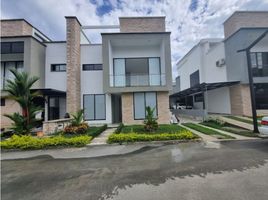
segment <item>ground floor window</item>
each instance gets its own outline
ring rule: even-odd
[[[261,83],[259,84],[254,84],[255,92],[256,105],[256,109],[268,109],[268,83]]]
[[[146,107],[150,106],[151,108],[155,108],[154,114],[156,118],[157,116],[157,96],[156,92],[136,92],[138,93],[134,93],[134,98],[133,96],[134,102],[134,119],[137,120],[144,119],[146,115]]]
[[[87,94],[83,96],[84,117],[85,120],[105,120],[106,118],[106,113],[105,109],[106,105],[105,100],[105,95],[103,94]]]
[[[5,106],[5,99],[3,98],[1,98],[1,106]]]

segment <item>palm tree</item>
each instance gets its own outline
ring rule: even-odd
[[[19,72],[14,69],[10,69],[11,73],[15,76],[13,80],[7,80],[6,83],[7,83],[4,90],[9,94],[8,98],[12,99],[18,103],[22,109],[22,115],[18,113],[8,114],[3,115],[9,118],[14,122],[13,125],[12,129],[16,132],[20,134],[22,134],[29,133],[31,129],[35,126],[38,120],[35,119],[35,117],[36,113],[42,110],[41,108],[37,106],[33,103],[33,99],[40,95],[36,92],[31,92],[31,88],[34,84],[40,78],[33,76],[35,77],[29,77],[29,75],[25,72]]]

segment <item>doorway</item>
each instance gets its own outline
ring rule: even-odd
[[[112,103],[112,123],[121,123],[122,121],[122,110],[121,95],[119,94],[113,94],[111,95]]]

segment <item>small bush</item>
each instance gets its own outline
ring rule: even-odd
[[[104,126],[98,127],[94,127],[95,130],[91,131],[90,129],[91,127],[88,129],[87,134],[93,137],[97,137],[99,135],[104,131],[107,129],[107,124],[102,125]]]
[[[146,132],[152,132],[156,130],[157,130],[158,126],[158,124],[156,118],[154,116],[155,108],[151,108],[149,105],[147,108],[146,106],[146,115],[145,119],[143,123],[144,123],[144,128]]]
[[[75,134],[77,135],[81,134],[85,134],[87,131],[89,127],[87,123],[82,123],[78,125],[69,125],[64,128],[64,134]]]
[[[178,133],[169,134],[171,133],[153,134],[139,134],[135,133],[121,134],[123,133],[116,134],[112,134],[108,139],[108,143],[118,143],[129,142],[148,141],[154,141],[173,140],[190,140],[198,138],[198,137],[189,131],[185,130],[187,131],[183,131]]]
[[[4,141],[1,141],[0,145],[2,149],[40,149],[59,146],[72,146],[79,147],[84,146],[89,143],[92,139],[92,137],[86,135],[69,138],[67,138],[63,136],[58,136],[43,138],[38,138],[28,135],[24,136],[14,135],[9,139]]]
[[[177,132],[188,130],[178,125],[171,124],[173,125],[165,124],[161,124],[157,127],[159,128],[153,132],[149,133],[151,134],[171,133],[179,133]],[[121,133],[127,133],[125,134],[132,133],[147,134],[148,132],[145,131],[143,126],[141,125],[132,125],[128,126],[123,126],[120,132]]]
[[[114,132],[116,134],[120,133],[124,127],[124,124],[122,123],[121,122]]]

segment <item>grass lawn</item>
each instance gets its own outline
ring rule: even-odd
[[[211,129],[203,127],[197,124],[191,123],[183,123],[183,125],[192,129],[198,131],[207,135],[215,136],[216,137],[220,139],[234,139],[234,137],[227,135]]]
[[[258,135],[254,133],[253,132],[246,129],[241,128],[227,123],[220,123],[215,120],[210,120],[200,123],[203,125],[211,127],[217,129],[229,132],[240,135],[250,137],[258,137]]]
[[[225,117],[238,121],[243,122],[249,124],[253,125],[251,124],[253,124],[253,121],[249,119],[246,119],[235,116],[225,116]],[[260,123],[257,124],[260,125]]]
[[[196,139],[199,137],[186,129],[180,126],[176,125],[159,125],[158,129],[156,131],[152,132],[146,132],[143,127],[143,125],[135,125],[127,126],[121,125],[121,127],[113,134],[108,138],[108,143],[121,143],[128,142],[149,141],[153,141],[174,140],[191,140]]]

